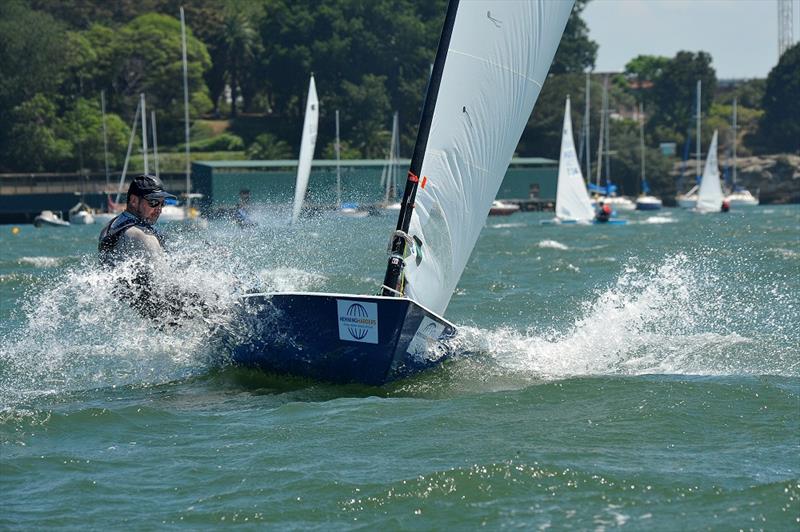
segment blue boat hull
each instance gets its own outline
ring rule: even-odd
[[[272,294],[252,294],[244,297],[235,330],[228,340],[232,358],[235,364],[257,368],[270,373],[291,375],[335,383],[358,383],[370,385],[380,385],[421,372],[438,364],[452,354],[447,341],[457,332],[452,324],[410,300],[402,298],[343,294],[297,293],[276,293]]]

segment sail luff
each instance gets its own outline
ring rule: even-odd
[[[445,63],[460,0],[450,0],[437,50],[435,61],[432,67],[419,127],[396,226],[396,232],[407,232],[410,223],[412,211],[424,158]],[[406,241],[402,236],[396,235],[393,239],[391,252],[384,280],[382,293],[386,296],[403,294],[402,279],[404,264],[403,255],[405,251]]]

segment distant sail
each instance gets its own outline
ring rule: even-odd
[[[547,75],[573,5],[573,1],[517,1],[460,1],[446,58],[419,179],[419,184],[408,232],[415,242],[414,255],[406,260],[405,292],[412,299],[436,313],[443,313],[463,272]]]
[[[576,154],[573,137],[571,117],[571,104],[568,96],[566,100],[562,137],[557,186],[556,207],[556,216],[561,220],[590,221],[594,218],[594,213]]]
[[[292,221],[295,222],[299,217],[304,201],[307,189],[311,166],[313,158],[317,134],[319,113],[319,104],[313,75],[311,76],[308,93],[300,152],[299,156],[294,201],[292,215]]]
[[[715,129],[707,156],[704,170],[698,193],[698,197],[696,209],[703,212],[720,212],[722,203],[724,197],[721,185],[718,164],[717,148],[718,142],[718,133]]]

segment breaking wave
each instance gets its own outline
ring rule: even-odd
[[[568,317],[566,326],[558,329],[522,331],[506,327],[487,330],[475,327],[460,327],[459,348],[465,351],[486,355],[497,377],[517,377],[548,380],[582,376],[662,374],[727,375],[765,375],[798,376],[800,372],[797,356],[799,312],[789,283],[779,276],[764,280],[761,286],[738,287],[734,278],[721,276],[711,253],[706,252],[692,257],[684,252],[667,257],[654,269],[631,259],[612,285],[596,290],[592,297],[581,304],[576,316]],[[487,376],[486,356],[478,356],[480,367],[466,360],[462,370],[481,372],[481,379]]]

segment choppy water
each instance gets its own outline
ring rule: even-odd
[[[394,223],[392,218],[322,219],[289,229],[275,215],[263,214],[259,229],[244,232],[220,221],[198,232],[167,225],[176,251],[162,276],[177,288],[194,292],[216,310],[204,320],[185,319],[178,327],[157,327],[109,296],[113,280],[95,266],[96,227],[0,229],[0,528],[205,527],[236,522],[287,529],[373,529],[520,528],[747,529],[798,530],[800,516],[800,207],[757,207],[714,217],[667,209],[655,215],[632,213],[629,226],[556,227],[538,224],[546,215],[525,212],[489,220],[446,316],[461,328],[460,349],[471,354],[422,376],[381,388],[325,385],[229,367],[211,339],[215,328],[227,321],[236,295],[250,288],[374,293],[384,273],[386,241]]]

